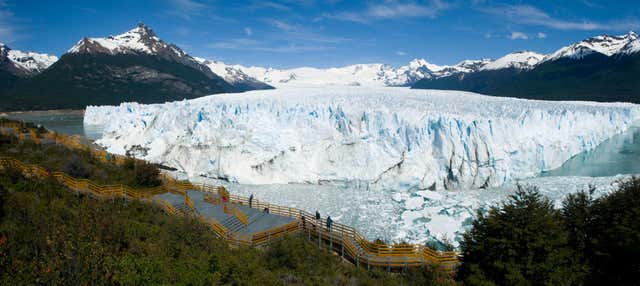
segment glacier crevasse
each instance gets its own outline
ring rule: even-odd
[[[556,102],[494,97],[459,91],[414,90],[403,88],[380,87],[294,88],[208,96],[192,100],[149,105],[126,103],[116,106],[90,106],[85,110],[85,125],[103,125],[103,137],[96,142],[111,152],[122,154],[135,149],[138,157],[177,168],[192,176],[202,175],[246,184],[319,183],[335,181],[360,181],[375,187],[405,189],[452,189],[490,187],[515,179],[531,177],[542,171],[555,168],[574,155],[591,149],[613,135],[622,132],[640,118],[640,110],[637,105],[622,103]]]

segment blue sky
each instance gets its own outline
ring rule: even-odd
[[[302,0],[268,1],[161,0],[139,1],[130,0],[92,1],[0,0],[0,40],[13,48],[61,55],[82,37],[102,37],[126,32],[141,21],[151,27],[163,39],[178,45],[193,55],[245,65],[271,66],[281,68],[303,66],[327,67],[359,63],[381,62],[396,65],[404,64],[414,58],[424,58],[435,64],[453,64],[463,59],[496,58],[510,52],[524,49],[547,53],[567,44],[598,34],[622,34],[632,30],[640,30],[640,1],[560,0],[538,1],[490,1],[474,0],[378,1]]]

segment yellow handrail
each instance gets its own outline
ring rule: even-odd
[[[267,207],[271,213],[288,217],[295,218],[294,222],[256,233],[251,236],[243,235],[230,231],[211,217],[197,216],[208,224],[217,235],[226,239],[232,244],[255,245],[267,243],[272,239],[292,232],[305,231],[299,227],[303,217],[309,226],[313,226],[317,236],[343,246],[347,253],[359,261],[372,265],[397,266],[410,266],[421,265],[426,262],[439,263],[446,265],[455,265],[458,261],[458,254],[454,252],[440,252],[422,245],[399,245],[374,243],[367,240],[353,228],[339,223],[333,223],[331,231],[323,229],[326,221],[322,220],[316,221],[312,214],[295,208],[281,206],[264,202],[253,200],[250,207],[261,210]],[[249,198],[237,195],[232,195],[223,187],[204,184],[196,184],[186,181],[178,181],[167,175],[161,174],[165,185],[153,188],[136,190],[122,185],[100,185],[86,179],[77,179],[60,172],[54,172],[50,173],[45,169],[36,165],[27,165],[15,159],[9,158],[0,158],[0,164],[6,167],[10,165],[19,169],[24,173],[43,177],[51,175],[60,182],[72,189],[77,190],[89,191],[100,197],[120,197],[138,199],[145,199],[169,191],[178,193],[184,196],[185,203],[189,208],[194,209],[193,201],[185,191],[190,190],[197,190],[205,192],[205,200],[214,203],[225,202],[225,212],[232,214],[244,224],[248,225],[248,216],[233,204],[249,205]],[[47,133],[42,137],[55,139],[56,144],[62,144],[70,148],[81,148],[90,150],[94,155],[104,160],[108,157],[116,162],[124,162],[125,157],[109,154],[105,151],[92,149],[82,144],[78,138],[54,133]],[[5,122],[0,125],[0,131],[4,134],[8,132],[18,133],[25,129],[23,125]],[[174,206],[167,202],[155,198],[151,201],[158,203],[168,214],[178,214]],[[37,133],[30,129],[28,133],[32,140],[37,143],[41,142]],[[218,200],[214,201],[207,193],[213,193],[218,195]],[[358,245],[364,252],[364,256],[358,253]],[[25,134],[20,132],[20,137],[26,138]]]

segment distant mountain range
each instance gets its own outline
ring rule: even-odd
[[[640,40],[637,34],[631,32],[625,35],[617,36],[602,35],[590,38],[562,48],[545,56],[531,53],[526,57],[515,54],[511,54],[486,65],[478,71],[469,73],[455,73],[442,77],[424,78],[414,84],[412,88],[460,90],[470,91],[499,96],[552,100],[583,100],[608,102],[617,101],[640,103],[640,84],[638,80],[640,73]],[[513,62],[513,65],[498,65],[502,68],[491,68],[496,62]]]
[[[436,78],[459,73],[467,73],[477,71],[491,60],[467,60],[453,66],[440,66],[432,64],[423,59],[414,59],[408,65],[397,67],[379,63],[350,65],[344,67],[320,69],[322,68],[305,67],[289,69],[278,69],[252,66],[230,65],[220,62],[216,62],[217,68],[222,69],[232,70],[240,74],[245,75],[278,88],[282,88],[290,86],[316,86],[320,85],[329,86],[408,86],[424,78]]]
[[[102,38],[83,38],[59,58],[50,55],[14,50],[0,43],[0,110],[83,108],[88,105],[118,104],[124,101],[135,101],[143,103],[153,103],[193,98],[216,93],[245,91],[259,89],[284,88],[291,86],[409,86],[417,88],[464,90],[500,96],[561,100],[627,101],[640,102],[640,83],[635,79],[640,71],[640,41],[635,33],[618,36],[603,35],[584,40],[547,55],[526,51],[512,53],[498,59],[466,60],[454,65],[444,66],[432,64],[423,59],[414,59],[406,65],[398,67],[378,63],[353,65],[336,68],[317,68],[307,67],[283,69],[236,65],[191,56],[175,45],[164,42],[147,26],[141,24],[124,34]]]
[[[142,24],[121,35],[104,38],[83,38],[58,60],[52,56],[14,51],[3,45],[2,62],[0,69],[0,110],[83,108],[88,105],[118,104],[124,101],[135,101],[143,103],[153,103],[194,98],[210,94],[228,92],[237,92],[253,89],[274,88],[266,84],[258,83],[252,79],[229,82],[216,74],[206,65],[195,59],[176,46],[163,41],[149,28]]]

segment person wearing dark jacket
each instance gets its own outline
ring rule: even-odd
[[[330,216],[328,216],[326,220],[326,227],[329,232],[331,231],[332,223],[333,222]]]

